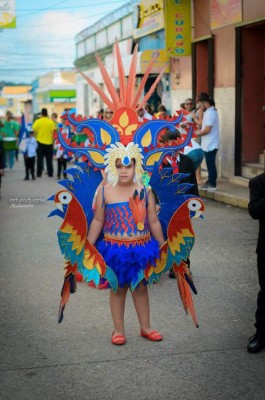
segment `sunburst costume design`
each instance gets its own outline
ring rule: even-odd
[[[128,80],[125,78],[123,65],[118,43],[115,47],[119,76],[119,95],[116,90],[100,58],[96,55],[97,60],[109,97],[90,78],[80,71],[88,83],[100,96],[105,103],[114,113],[110,122],[92,118],[85,118],[70,112],[63,115],[67,125],[72,125],[77,133],[87,134],[88,140],[78,146],[65,136],[59,129],[55,135],[56,140],[65,150],[84,160],[66,171],[70,178],[58,182],[65,188],[49,199],[54,201],[58,209],[51,212],[49,216],[57,215],[64,219],[58,233],[58,242],[65,260],[65,272],[58,321],[62,322],[64,309],[71,293],[75,293],[77,276],[81,276],[83,281],[96,288],[110,288],[115,292],[119,285],[128,284],[132,291],[142,282],[149,285],[160,281],[164,273],[173,267],[176,277],[180,295],[185,311],[190,313],[196,326],[198,326],[191,290],[197,294],[187,263],[195,238],[191,221],[192,217],[201,217],[204,210],[204,203],[197,197],[186,193],[192,185],[182,182],[187,175],[183,174],[173,174],[172,169],[161,169],[160,166],[165,155],[184,148],[191,140],[193,133],[193,124],[186,122],[186,135],[171,147],[161,146],[159,138],[164,129],[175,130],[184,118],[181,112],[171,119],[166,120],[154,119],[150,121],[139,122],[137,111],[147,102],[161,78],[166,66],[161,71],[147,94],[141,99],[145,84],[158,54],[155,54],[148,67],[139,87],[135,93],[137,53],[137,45],[133,54]],[[88,229],[93,218],[92,203],[95,192],[102,180],[101,170],[105,170],[109,182],[114,186],[119,182],[115,162],[119,158],[125,166],[130,164],[131,159],[135,159],[135,181],[139,184],[143,183],[145,187],[140,193],[135,193],[128,203],[119,203],[118,207],[113,207],[106,213],[105,230],[105,242],[108,246],[108,254],[103,250],[102,240],[94,246],[87,239]],[[154,252],[146,217],[147,184],[156,192],[160,207],[159,218],[166,241],[159,251]],[[113,262],[114,257],[118,257],[119,263],[131,262],[132,257],[136,258],[137,269],[129,271],[130,278],[126,275],[127,282],[122,280],[122,272],[115,270]],[[108,234],[119,230],[119,234],[141,232],[141,239],[136,241],[120,240],[113,243]]]

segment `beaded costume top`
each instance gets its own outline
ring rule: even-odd
[[[103,230],[104,234],[117,235],[117,234],[122,235],[126,234],[127,236],[138,235],[143,235],[149,233],[149,229],[146,210],[147,202],[146,190],[142,188],[140,195],[136,190],[133,196],[129,200],[129,202],[123,202],[108,204],[106,204],[105,219]]]

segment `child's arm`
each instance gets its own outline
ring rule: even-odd
[[[93,245],[94,245],[100,234],[102,230],[104,224],[105,214],[105,204],[102,204],[102,190],[100,190],[97,195],[96,201],[95,214],[90,226],[87,238],[89,242]]]
[[[150,191],[148,196],[148,200],[147,215],[150,228],[150,231],[152,235],[158,242],[161,247],[163,245],[165,241],[160,223],[157,216],[155,200],[153,193]]]

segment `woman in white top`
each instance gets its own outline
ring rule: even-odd
[[[204,157],[204,153],[200,145],[196,139],[191,139],[191,145],[185,147],[183,153],[191,158],[194,164],[197,182],[199,184],[201,184],[201,173],[200,166],[202,162]],[[194,103],[192,99],[191,98],[187,98],[183,104],[183,108],[191,114],[185,115],[185,116],[188,122],[194,122],[194,118],[193,116],[195,112],[194,107]],[[180,125],[184,128],[183,124]]]
[[[216,162],[216,155],[219,148],[220,143],[219,134],[219,120],[217,110],[216,111],[214,100],[207,98],[202,97],[200,100],[205,110],[203,115],[202,128],[197,132],[197,136],[201,138],[201,146],[204,152],[208,174],[208,179],[203,188],[209,191],[216,190],[217,173]]]

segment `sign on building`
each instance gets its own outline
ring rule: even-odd
[[[0,29],[12,28],[16,28],[16,0],[0,0]]]
[[[191,56],[191,38],[192,34],[191,30],[192,26],[191,15],[191,4],[190,0],[166,0],[165,3],[165,30],[166,46],[166,50],[168,57]]]

